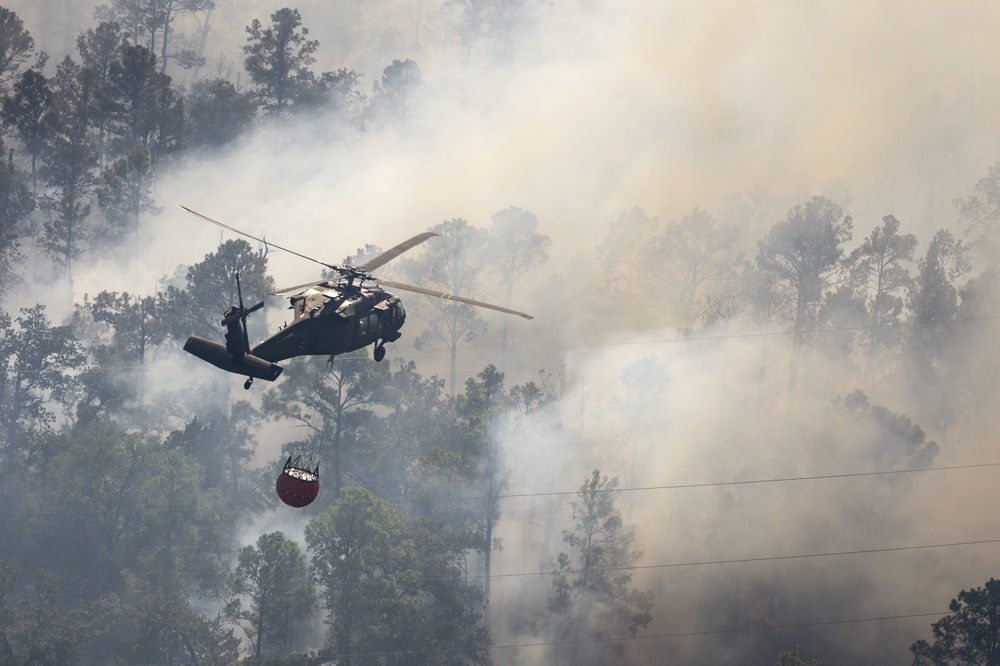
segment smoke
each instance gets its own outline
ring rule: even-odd
[[[152,293],[159,279],[215,250],[221,233],[174,208],[177,203],[330,263],[369,243],[387,247],[443,220],[459,217],[484,228],[495,211],[514,205],[533,212],[552,243],[549,262],[517,286],[514,305],[538,315],[534,322],[510,322],[512,349],[501,356],[494,336],[461,350],[458,372],[471,377],[489,362],[503,364],[510,385],[533,379],[539,369],[565,374],[558,412],[527,420],[525,436],[505,444],[513,469],[510,494],[573,492],[594,468],[648,490],[621,493],[619,504],[644,554],[632,582],[658,596],[648,634],[691,635],[629,642],[627,656],[632,663],[765,661],[798,641],[805,655],[836,663],[906,663],[908,645],[927,633],[930,617],[760,632],[758,628],[943,611],[951,596],[994,575],[988,545],[681,567],[667,565],[951,543],[994,538],[988,469],[725,486],[714,483],[871,472],[870,433],[830,405],[859,386],[837,360],[811,354],[794,411],[785,395],[789,343],[765,330],[703,331],[702,339],[678,341],[676,331],[643,325],[605,298],[597,251],[619,213],[637,205],[664,223],[700,207],[738,223],[751,257],[758,238],[791,207],[818,193],[835,198],[856,220],[853,246],[890,213],[926,247],[935,230],[956,224],[952,199],[965,196],[999,154],[998,10],[990,3],[885,2],[870,6],[790,0],[614,3],[594,0],[533,5],[532,30],[503,49],[486,42],[467,49],[448,28],[444,2],[392,2],[380,10],[303,1],[296,6],[320,47],[317,69],[363,67],[366,93],[393,59],[413,58],[426,82],[407,126],[359,134],[324,115],[266,126],[217,154],[190,155],[159,176],[156,197],[165,210],[144,228],[141,249],[113,264],[97,259],[77,270],[74,297],[110,290]],[[499,575],[550,570],[568,525],[570,496],[508,499],[499,528],[506,548],[493,559]],[[912,411],[927,387],[888,385],[871,402],[914,419],[940,447],[938,465],[991,462],[993,417],[985,408],[976,421],[941,432]],[[622,410],[624,369],[647,358],[663,363],[670,382],[650,399],[665,418],[659,431],[632,438]],[[510,577],[493,585],[496,644],[527,642],[525,607],[543,608],[548,579]],[[242,27],[278,8],[261,2],[221,3],[212,25],[218,55],[201,73],[241,62]],[[50,22],[59,3],[10,3],[50,53],[71,52],[63,22]],[[279,287],[317,278],[316,267],[275,251],[268,263]],[[409,348],[418,331],[408,325],[398,354],[416,358],[422,373],[446,375],[447,356]],[[526,648],[496,655],[498,663],[544,663],[543,651]],[[246,539],[289,524],[277,514],[248,530]],[[984,335],[967,341],[969,355],[995,356]],[[269,432],[264,446],[277,451],[280,433]],[[52,307],[60,307],[62,288],[52,288]],[[984,404],[996,391],[982,378]],[[630,480],[633,454],[642,464]],[[45,301],[44,288],[27,297]]]

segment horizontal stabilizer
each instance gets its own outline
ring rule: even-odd
[[[198,337],[192,335],[184,345],[184,350],[209,363],[219,368],[235,374],[274,382],[284,369],[273,363],[266,361],[251,354],[235,354],[229,353],[224,345]]]

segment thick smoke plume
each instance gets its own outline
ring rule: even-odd
[[[424,84],[405,126],[361,132],[323,114],[263,126],[220,153],[189,155],[160,176],[155,196],[165,211],[147,222],[135,251],[111,263],[93,258],[76,275],[75,299],[104,290],[150,292],[179,266],[197,263],[220,243],[220,231],[178,211],[177,203],[328,262],[337,262],[369,243],[384,247],[453,217],[485,229],[494,213],[513,205],[533,212],[552,241],[549,261],[519,283],[513,300],[537,319],[510,323],[510,349],[499,350],[500,317],[489,316],[490,333],[458,353],[459,382],[494,362],[513,386],[549,372],[557,406],[522,423],[519,437],[502,442],[512,473],[494,563],[493,582],[493,632],[496,663],[550,663],[557,647],[501,647],[544,641],[532,632],[546,603],[574,492],[595,468],[622,481],[618,504],[642,554],[632,584],[656,593],[652,623],[625,647],[629,663],[764,663],[795,643],[829,664],[909,663],[908,645],[929,634],[927,617],[830,624],[946,611],[950,597],[995,575],[995,544],[945,545],[994,539],[995,486],[990,468],[875,475],[900,469],[995,463],[995,326],[989,321],[963,325],[955,336],[976,403],[960,405],[964,417],[943,427],[926,409],[958,386],[915,384],[890,371],[876,390],[820,343],[806,349],[796,395],[787,392],[792,343],[785,330],[740,318],[683,332],[651,290],[627,305],[617,297],[600,259],[618,216],[638,206],[661,227],[701,208],[739,230],[737,246],[752,263],[760,239],[795,206],[818,194],[834,201],[853,217],[852,249],[890,213],[919,240],[918,259],[940,228],[964,238],[953,199],[966,197],[1000,155],[999,11],[990,3],[881,2],[874,6],[789,0],[746,2],[523,2],[527,27],[505,42],[464,45],[448,34],[449,3],[398,0],[388,4],[299,2],[303,22],[320,42],[318,69],[359,67],[366,93],[393,59],[413,58],[422,68]],[[78,26],[90,24],[89,7],[47,1],[10,3],[55,59],[69,52]],[[244,25],[279,8],[259,2],[220,2],[213,26],[219,49],[200,73],[240,66]],[[394,348],[426,374],[448,375],[447,353],[412,348],[418,324]],[[318,278],[316,267],[275,251],[268,264],[279,287]],[[62,287],[47,285],[44,272],[9,308],[45,300],[65,315]],[[299,433],[269,424],[261,434],[261,460],[273,456]],[[162,388],[169,388],[189,361],[163,353]],[[503,287],[486,282],[477,297],[499,299]],[[846,402],[861,389],[870,403],[852,409]],[[282,527],[280,515],[244,538]],[[267,326],[280,326],[284,312],[273,308]],[[977,271],[993,266],[997,257],[979,256]]]

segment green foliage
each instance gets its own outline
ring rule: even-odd
[[[235,596],[226,605],[226,617],[240,624],[253,645],[255,655],[258,659],[263,655],[276,650],[271,645],[276,645],[279,652],[287,652],[293,645],[297,625],[304,622],[315,605],[315,588],[309,576],[305,557],[296,543],[285,538],[281,531],[261,535],[255,545],[249,545],[240,550],[236,567],[227,580],[229,594]],[[248,599],[249,608],[243,609],[242,598]]]
[[[935,428],[947,428],[956,418],[958,409],[965,396],[955,389],[961,386],[961,365],[956,363],[961,345],[954,345],[955,323],[960,311],[959,286],[957,282],[971,271],[971,258],[968,246],[945,229],[936,233],[929,245],[925,257],[918,261],[918,274],[911,288],[907,303],[912,324],[905,341],[907,352],[904,362],[911,379],[930,390],[922,392],[927,402],[921,406],[922,418]]]
[[[611,301],[627,307],[631,305],[638,292],[639,285],[642,278],[642,256],[649,248],[658,223],[657,218],[650,218],[641,207],[635,206],[621,213],[610,226],[607,235],[598,247],[600,267],[604,278],[602,292]]]
[[[785,292],[793,322],[793,330],[798,331],[814,323],[815,310],[821,301],[824,289],[829,286],[840,265],[844,252],[842,245],[851,238],[852,220],[838,205],[823,197],[813,197],[810,201],[799,205],[789,212],[785,221],[775,224],[758,244],[757,265],[761,271],[772,279],[779,288]]]
[[[153,588],[171,589],[195,583],[205,590],[221,589],[225,574],[225,557],[231,543],[233,526],[232,509],[226,506],[219,493],[205,488],[203,467],[183,453],[168,450],[162,453],[155,472],[144,485],[142,503],[143,511],[139,540],[142,546],[138,556],[138,567]]]
[[[239,273],[244,302],[249,306],[264,299],[267,293],[274,291],[274,281],[267,273],[267,253],[255,251],[248,242],[241,240],[225,240],[215,252],[207,254],[201,262],[189,267],[186,271],[186,287],[168,286],[161,305],[165,319],[171,323],[171,333],[178,339],[185,339],[192,334],[210,338],[218,335],[220,315],[239,299],[236,277]],[[262,318],[251,318],[248,322],[249,334],[252,339],[261,337]]]
[[[958,209],[960,222],[967,225],[967,232],[974,235],[976,248],[986,257],[993,256],[1000,238],[1000,161],[988,167],[987,175],[979,180],[974,187],[971,195],[964,199],[956,199],[954,203]]]
[[[384,386],[390,375],[388,364],[368,363],[366,350],[358,350],[325,364],[316,359],[297,359],[290,364],[289,380],[280,383],[265,396],[265,408],[270,414],[291,419],[307,427],[312,433],[308,446],[323,468],[333,470],[333,499],[338,496],[344,478],[350,474],[347,468],[347,448],[359,449],[357,432],[367,422],[371,409],[383,403]]]
[[[72,436],[53,437],[38,454],[48,464],[37,472],[51,490],[46,497],[35,498],[39,511],[56,509],[61,512],[46,519],[44,514],[32,522],[34,546],[45,555],[40,558],[46,566],[63,573],[78,591],[107,591],[122,592],[127,570],[139,570],[138,556],[143,549],[142,538],[143,515],[135,510],[144,506],[147,485],[156,473],[161,459],[161,452],[155,439],[124,431],[112,424],[104,423],[81,428]],[[59,546],[68,542],[74,544],[72,551]]]
[[[5,126],[13,128],[19,140],[31,159],[31,190],[33,198],[37,192],[37,161],[43,150],[56,122],[56,114],[54,106],[54,95],[47,79],[37,70],[26,70],[15,84],[12,95],[3,98],[0,116]]]
[[[346,655],[358,652],[391,652],[402,648],[419,649],[424,640],[407,643],[405,639],[421,633],[417,607],[421,599],[415,584],[419,574],[413,567],[414,544],[405,535],[400,519],[393,510],[367,490],[349,487],[342,490],[341,497],[330,508],[306,525],[305,537],[312,554],[313,574],[321,587],[329,615],[330,642],[337,654]]]
[[[238,663],[241,644],[231,628],[226,628],[221,617],[209,618],[192,608],[184,594],[176,590],[163,590],[148,587],[141,578],[129,576],[124,594],[106,594],[94,604],[87,651],[92,660],[99,663],[107,663],[110,657],[115,663],[138,664],[176,663],[205,664],[222,666]]]
[[[0,299],[23,281],[17,272],[17,267],[24,258],[20,250],[21,239],[25,233],[21,222],[34,208],[32,195],[27,186],[18,178],[12,161],[0,159]],[[6,144],[0,139],[0,153],[7,154]]]
[[[141,145],[148,149],[154,156],[161,155],[177,147],[183,130],[183,106],[171,85],[171,78],[158,70],[156,55],[144,46],[125,44],[121,47],[118,59],[111,62],[109,68],[109,91],[112,101],[110,120],[108,127],[113,139],[110,144],[112,155],[125,156],[136,146]]]
[[[144,366],[148,350],[162,343],[167,338],[168,326],[161,313],[161,305],[156,297],[132,295],[127,292],[118,293],[105,291],[96,295],[92,303],[85,294],[83,308],[95,321],[107,324],[113,332],[112,344],[113,352],[119,363],[137,363]]]
[[[306,526],[306,540],[312,553],[312,572],[321,587],[328,612],[330,658],[367,653],[405,655],[407,663],[428,664],[489,663],[487,630],[479,625],[482,617],[482,591],[464,581],[464,554],[468,546],[463,532],[431,517],[403,521],[396,512],[365,489],[345,488],[339,501]]]
[[[271,25],[265,28],[257,18],[246,29],[248,43],[243,48],[245,55],[244,66],[252,81],[257,87],[257,95],[261,105],[269,114],[280,115],[292,106],[313,80],[313,75],[307,67],[315,62],[314,54],[319,45],[319,41],[305,39],[309,32],[303,25],[298,10],[285,7],[271,14]]]
[[[248,130],[256,115],[256,105],[248,94],[237,91],[232,83],[224,79],[203,79],[193,84],[187,99],[190,128],[189,142],[192,147],[213,149],[226,145]]]
[[[980,664],[991,666],[1000,662],[1000,581],[991,578],[983,587],[962,590],[949,606],[951,613],[932,625],[933,644],[921,639],[909,648],[914,655],[914,666],[954,666]]]
[[[100,17],[115,20],[126,26],[137,42],[141,41],[145,47],[155,52],[158,48],[161,72],[165,72],[168,62],[172,61],[187,69],[205,64],[204,58],[188,45],[178,42],[173,25],[180,13],[210,13],[215,6],[214,0],[113,0],[110,7],[106,5],[99,6],[95,13]]]
[[[737,226],[724,226],[705,210],[696,208],[679,221],[672,222],[661,232],[654,235],[640,251],[639,257],[643,280],[651,283],[667,309],[681,326],[692,326],[698,317],[703,315],[712,286],[726,281],[734,277],[734,268],[743,257],[734,253],[733,249],[740,235]]]
[[[128,233],[137,234],[143,215],[159,215],[163,209],[155,205],[153,194],[154,171],[152,158],[148,149],[141,144],[135,146],[124,156],[115,161],[102,175],[100,183],[96,189],[97,199],[108,223],[102,234],[107,238],[118,240]]]
[[[775,663],[775,666],[824,666],[824,662],[813,659],[804,660],[800,656],[799,651],[799,647],[796,643],[790,650],[782,651],[779,655],[778,659]]]
[[[48,430],[55,421],[56,413],[51,410],[52,403],[58,404],[69,395],[73,372],[85,363],[83,351],[70,328],[65,326],[52,326],[41,304],[29,309],[22,309],[19,317],[12,322],[8,314],[0,312],[0,426],[7,464],[13,464],[18,451],[23,452],[28,439],[33,435]]]
[[[395,60],[383,70],[381,81],[376,82],[373,86],[373,96],[365,112],[366,120],[378,127],[404,124],[413,112],[414,103],[413,98],[422,83],[422,73],[416,62],[407,59],[402,61]]]
[[[861,428],[860,438],[865,454],[871,458],[876,470],[918,469],[931,466],[939,453],[939,448],[935,441],[928,441],[922,428],[904,415],[895,413],[882,406],[871,404],[867,395],[860,391],[856,391],[841,399],[836,400],[835,404]]]
[[[615,503],[618,480],[605,478],[595,469],[591,476],[580,488],[578,501],[573,501],[573,529],[564,531],[563,540],[569,550],[560,553],[557,559],[559,573],[554,581],[553,594],[547,607],[554,615],[548,622],[557,624],[557,635],[562,639],[570,640],[581,637],[613,639],[624,634],[632,638],[652,620],[653,593],[630,587],[632,573],[629,569],[642,554],[631,549],[635,529],[626,526]],[[624,650],[624,644],[616,641],[613,646],[618,653]]]
[[[61,582],[59,578],[43,570],[37,572],[38,583],[15,595],[18,571],[9,560],[0,560],[0,664],[36,664],[40,666],[60,666],[75,662],[84,641],[85,634],[82,614],[75,611],[67,612],[61,609],[58,600]]]
[[[87,133],[87,128],[82,119],[63,114],[57,130],[47,144],[43,153],[45,163],[39,172],[50,190],[38,200],[40,207],[49,213],[49,218],[44,225],[40,242],[43,249],[70,275],[73,261],[80,255],[89,235],[85,223],[91,211],[90,196],[93,189],[98,159],[93,143]]]
[[[385,415],[377,415],[373,412],[350,420],[356,427],[348,428],[349,444],[346,448],[345,472],[349,474],[352,485],[362,486],[387,499],[403,497],[413,486],[414,462],[428,452],[428,447],[441,446],[449,447],[461,438],[453,403],[444,391],[444,381],[436,377],[425,378],[417,372],[413,361],[400,365],[379,387],[379,411]]]
[[[400,261],[400,269],[411,282],[449,293],[475,298],[479,278],[487,266],[488,236],[487,231],[471,226],[465,219],[455,218],[435,225],[431,230],[441,236],[426,245],[422,257]],[[415,345],[419,350],[442,342],[450,353],[449,387],[453,394],[457,391],[456,378],[456,353],[461,343],[470,343],[487,330],[487,324],[476,307],[443,299],[421,299],[409,310],[428,325],[416,338]]]
[[[29,60],[34,50],[34,40],[28,31],[24,29],[23,22],[16,13],[5,7],[0,7],[0,92],[5,93],[21,73],[23,67]]]

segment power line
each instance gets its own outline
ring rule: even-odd
[[[627,636],[608,638],[598,638],[528,643],[502,644],[489,646],[489,650],[519,648],[548,647],[553,646],[623,642],[628,641],[691,637],[767,631],[787,629],[798,629],[875,622],[893,620],[943,616],[951,614],[951,611],[928,612],[845,619],[778,625],[759,626],[739,628],[652,634],[632,637]],[[445,652],[469,651],[475,648],[443,648],[435,650],[423,650],[403,653],[410,654]],[[335,655],[330,658],[347,657],[378,656],[393,654],[387,652],[344,655]]]
[[[1000,544],[1000,538],[941,543],[923,544],[821,552],[709,560],[705,560],[638,565],[607,567],[593,567],[587,571],[593,573],[637,571],[664,569],[730,565],[813,559],[844,556],[889,553]],[[489,575],[490,580],[544,577],[581,574],[585,570],[577,569],[529,572],[517,572]],[[460,579],[464,581],[484,580],[488,577],[484,574],[470,575],[456,574],[451,576],[422,577],[413,579],[414,583],[442,582]],[[368,584],[380,584],[384,582],[377,578],[339,583],[337,588],[361,587]],[[82,592],[54,592],[49,596],[100,596],[110,590]],[[302,583],[298,582],[287,585],[273,585],[267,589],[292,589],[301,587]]]
[[[759,485],[783,483],[886,476],[946,471],[1000,467],[1000,462],[989,462],[960,465],[890,470],[782,477],[766,479],[751,479],[727,481],[692,483],[603,489],[603,493],[616,493],[675,490],[750,485]],[[580,490],[499,494],[495,496],[483,495],[465,495],[457,497],[444,497],[389,499],[381,500],[387,504],[404,504],[444,502],[458,502],[493,499],[509,499],[569,496],[578,495]],[[108,514],[113,513],[124,514],[154,512],[165,512],[190,513],[198,509],[170,509],[163,507],[147,507],[131,509],[55,510],[49,511],[28,511],[0,513],[0,518],[38,516]]]
[[[459,349],[455,350],[456,355],[480,354],[490,352],[530,352],[662,344],[673,343],[691,343],[767,337],[778,337],[796,334],[820,334],[885,329],[905,328],[987,322],[1000,320],[1000,315],[990,316],[959,318],[927,322],[904,322],[876,325],[867,325],[832,327],[818,327],[796,331],[765,331],[712,335],[693,335],[688,337],[652,338],[641,340],[616,341],[540,346],[515,346],[503,348],[489,348]],[[109,366],[93,366],[80,369],[84,371],[111,372],[125,372],[143,369],[176,368],[187,365],[175,362]],[[406,360],[425,358],[438,358],[450,355],[450,351],[410,353]],[[358,361],[370,361],[369,356],[353,356],[346,355],[337,357],[337,362]],[[23,374],[37,373],[42,370],[18,370]]]
[[[946,616],[953,613],[949,610],[942,611],[874,616],[788,624],[694,631],[600,638],[497,644],[479,647],[475,646],[465,647],[433,648],[414,650],[382,651],[362,652],[346,654],[323,655],[324,660],[411,655],[442,654],[466,652],[477,652],[483,650],[519,649],[576,645],[617,643],[631,641],[639,641],[759,632],[794,629],[804,629],[909,619]],[[261,658],[261,663],[282,661],[284,664],[290,662],[287,657]],[[135,663],[128,666],[168,666],[162,662],[154,663]],[[303,655],[302,660],[305,661],[311,658]]]
[[[765,479],[755,479],[728,481],[662,485],[606,489],[601,492],[614,493],[635,492],[659,490],[673,490],[777,483],[885,476],[927,472],[985,468],[1000,466],[1000,462],[959,465],[892,470],[784,477]],[[578,495],[580,491],[561,491],[530,493],[515,493],[497,496],[498,499],[523,498],[553,496]],[[488,495],[462,498],[463,499],[489,499]],[[397,502],[414,502],[422,500],[390,500]]]

